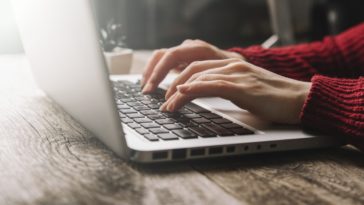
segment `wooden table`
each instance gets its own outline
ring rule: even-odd
[[[147,204],[221,204],[225,205],[246,204],[364,204],[364,155],[351,147],[264,154],[222,159],[148,166],[129,163],[122,160],[110,151],[78,123],[41,92],[37,89],[31,77],[28,64],[24,56],[0,56],[0,204]],[[138,52],[136,56],[136,62],[132,73],[140,72],[140,67],[145,61],[147,54]]]

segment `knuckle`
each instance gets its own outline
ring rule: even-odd
[[[201,81],[207,81],[211,79],[211,76],[209,75],[199,75],[196,80]]]
[[[153,54],[154,56],[161,55],[163,52],[164,54],[165,49],[158,49],[154,51]]]
[[[173,58],[177,58],[179,54],[179,49],[177,48],[173,48],[168,50],[166,55],[168,55],[168,57]]]
[[[204,41],[199,39],[194,39],[194,42],[201,44],[208,44]]]
[[[190,63],[188,67],[187,68],[188,73],[189,72],[193,72],[199,69],[200,65],[201,65],[201,61],[195,61],[191,63]]]
[[[240,60],[236,62],[234,62],[230,65],[233,67],[234,71],[249,71],[250,69],[250,68],[247,64],[246,62]]]
[[[182,43],[181,45],[193,42],[193,40],[189,39],[185,39]]]
[[[254,82],[256,83],[251,83],[248,85],[246,85],[246,89],[252,92],[259,93],[264,89],[264,86],[259,82]]]
[[[229,61],[232,62],[240,62],[241,60],[242,59],[234,58],[229,58]]]
[[[199,78],[200,76],[200,74],[198,73],[194,73],[191,77],[190,79],[194,80]]]
[[[235,72],[240,71],[240,64],[237,62],[233,62],[229,64],[228,63],[227,70],[231,72]]]
[[[218,89],[224,89],[229,87],[230,85],[230,83],[224,80],[217,80],[216,83],[216,85]]]
[[[195,69],[201,65],[201,61],[195,61],[191,63],[190,66],[191,69]]]

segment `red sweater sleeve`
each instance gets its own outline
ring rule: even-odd
[[[319,75],[315,75],[311,80],[312,84],[310,92],[301,112],[301,122],[304,128],[323,132],[333,136],[346,137],[348,143],[353,145],[364,151],[364,76],[357,79],[331,78]]]
[[[259,46],[253,46],[246,48],[242,48],[236,47],[228,50],[239,53],[247,59],[251,63],[287,77],[300,80],[309,81],[313,75],[318,74],[334,77],[346,77],[348,78],[357,77],[364,74],[364,23],[363,23],[337,36],[331,36],[325,37],[322,41],[268,49],[265,49]]]
[[[311,129],[325,133],[329,133],[334,136],[338,135],[346,138],[348,143],[352,144],[362,150],[364,150],[364,45],[364,23],[363,23],[335,37],[331,36],[324,38],[324,41],[296,45],[277,48],[265,49],[259,46],[254,46],[246,48],[233,48],[229,50],[242,54],[249,62],[284,76],[299,80],[312,81],[312,86],[309,95],[302,109],[301,116],[301,122],[303,127],[307,129]]]

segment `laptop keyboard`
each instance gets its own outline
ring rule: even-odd
[[[141,93],[141,87],[139,83],[133,83],[129,81],[113,81],[117,105],[120,117],[122,122],[143,136],[148,140],[153,142],[163,140],[193,139],[202,138],[207,138],[244,135],[254,134],[254,132],[246,128],[207,110],[191,102],[186,105],[177,112],[163,112],[158,109],[165,102],[164,95],[165,91],[159,88],[155,93],[146,95]]]

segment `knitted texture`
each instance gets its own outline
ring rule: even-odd
[[[249,62],[284,76],[299,80],[312,82],[312,86],[308,97],[301,111],[301,122],[304,128],[346,137],[348,143],[352,144],[362,150],[364,150],[364,76],[364,44],[364,23],[363,23],[339,35],[325,37],[322,41],[268,49],[265,49],[259,46],[253,46],[246,48],[235,47],[228,50],[239,53],[246,58]]]

